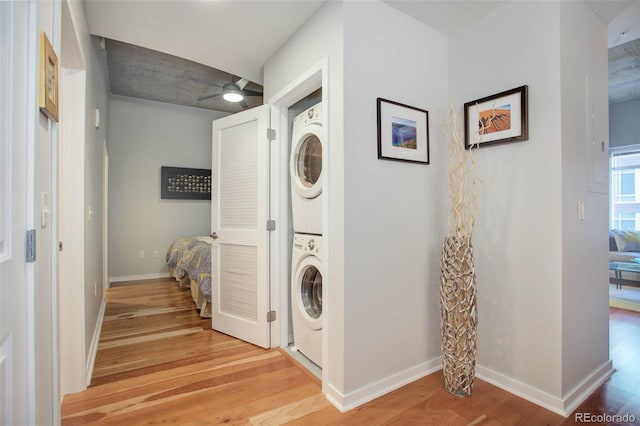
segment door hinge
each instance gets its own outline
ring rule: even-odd
[[[35,262],[36,258],[36,233],[35,228],[31,230],[27,230],[26,239],[26,262],[29,263]]]
[[[63,250],[63,242],[61,241],[59,241],[58,246],[59,252],[62,252]]]
[[[267,220],[267,231],[275,231],[276,229],[276,221],[274,220]]]
[[[269,141],[272,141],[276,139],[276,130],[271,128],[268,128],[267,131],[267,137]]]
[[[267,313],[267,321],[268,323],[273,322],[276,320],[276,311],[270,311],[268,312]]]

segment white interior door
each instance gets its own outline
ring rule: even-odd
[[[266,348],[270,347],[270,331],[267,317],[269,310],[269,235],[266,222],[269,218],[269,143],[267,132],[269,125],[270,107],[266,105],[213,121],[212,202],[212,222],[211,229],[214,240],[212,247],[212,325],[213,329]]]
[[[29,281],[25,256],[25,235],[27,227],[27,140],[27,121],[28,29],[28,4],[20,2],[0,2],[0,51],[7,53],[0,63],[0,424],[5,425],[33,424],[32,388],[30,384],[29,359],[32,355],[29,346],[28,328],[29,324],[27,304]]]

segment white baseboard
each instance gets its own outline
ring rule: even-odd
[[[90,385],[98,347],[106,306],[106,297],[103,296],[101,305],[93,335],[89,353],[86,361],[85,374],[86,384],[87,388]]]
[[[611,361],[607,361],[587,377],[562,399],[524,383],[482,366],[476,365],[476,377],[502,389],[562,416],[567,417],[614,373]],[[326,397],[340,412],[346,412],[427,375],[434,373],[442,368],[440,356],[424,363],[371,384],[347,394],[342,393],[329,383],[327,387]]]
[[[524,383],[482,366],[476,366],[476,377],[491,384],[562,416],[567,417],[602,384],[612,375],[613,371],[611,360],[607,362],[598,368],[573,389],[566,397],[562,398],[555,396]]]
[[[476,365],[476,377],[482,380],[540,406],[560,415],[564,415],[562,407],[562,399],[539,389],[485,367]]]
[[[563,398],[564,416],[568,416],[598,388],[611,377],[615,370],[614,369],[611,360],[608,360],[587,377],[572,390]]]
[[[390,376],[349,393],[345,395],[330,384],[327,387],[326,397],[340,412],[345,412],[364,404],[414,381],[441,369],[441,356]]]
[[[130,281],[135,281],[151,279],[169,278],[172,275],[168,272],[163,273],[149,274],[142,275],[118,276],[109,278],[109,283],[121,282]]]

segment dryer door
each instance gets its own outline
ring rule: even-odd
[[[316,125],[307,126],[301,133],[294,133],[293,137],[290,164],[290,172],[292,185],[301,197],[308,198],[316,198],[322,191],[321,181],[322,169],[322,143],[320,137],[321,126]]]
[[[314,330],[320,330],[322,327],[322,281],[321,264],[318,258],[314,256],[307,256],[301,260],[294,277],[295,281],[294,293],[296,308],[300,313],[308,327]]]

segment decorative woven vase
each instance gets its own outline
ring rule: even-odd
[[[476,333],[477,323],[476,290],[473,251],[470,237],[446,236],[442,256],[441,285],[440,284],[441,318],[442,357],[445,388],[449,393],[459,397],[470,396],[474,382],[477,344]]]

